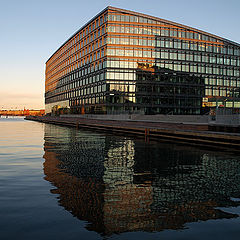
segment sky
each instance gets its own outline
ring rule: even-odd
[[[139,12],[166,19],[202,30],[226,38],[235,42],[240,43],[240,33],[239,29],[240,17],[240,0],[234,0],[161,0],[0,0],[0,110],[5,109],[40,109],[44,108],[44,95],[45,63],[50,56],[75,32],[79,29],[88,21],[107,6],[111,6]]]

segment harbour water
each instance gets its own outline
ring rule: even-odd
[[[22,118],[0,118],[0,232],[1,240],[10,239],[115,239],[208,239],[240,239],[240,155],[231,152],[208,148],[202,148],[171,143],[156,142],[124,136],[118,136],[35,122],[26,121]]]

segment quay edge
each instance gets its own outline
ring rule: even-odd
[[[240,152],[240,133],[224,132],[214,131],[214,127],[215,126],[207,124],[171,123],[152,122],[128,120],[121,121],[115,120],[110,120],[90,119],[78,117],[72,117],[34,116],[28,116],[24,119],[29,120],[58,125],[74,127],[78,129],[82,129],[95,130],[103,132],[117,133],[130,135],[141,136],[145,137],[145,140],[149,141],[149,139],[159,140],[164,141],[176,141],[184,143],[188,143],[200,145],[211,145],[217,147],[226,148],[230,148]],[[215,129],[217,129],[216,125]]]

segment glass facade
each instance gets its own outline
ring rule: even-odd
[[[78,31],[53,54],[46,63],[46,79],[45,94],[46,112],[50,112],[54,109],[63,108],[69,108],[72,113],[129,113],[158,114],[202,114],[208,111],[210,107],[223,106],[229,108],[240,108],[240,45],[225,39],[185,26],[165,20],[138,13],[111,7],[107,7]]]

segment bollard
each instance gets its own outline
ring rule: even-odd
[[[145,128],[145,142],[149,142],[149,139],[150,133],[149,129]]]

